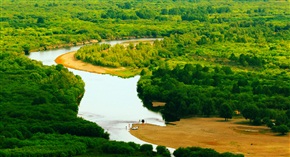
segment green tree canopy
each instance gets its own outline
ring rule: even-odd
[[[225,118],[225,121],[227,121],[227,120],[232,118],[233,114],[233,111],[230,105],[228,104],[222,104],[220,108],[220,113],[219,111],[220,117]]]

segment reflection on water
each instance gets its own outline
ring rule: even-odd
[[[80,104],[79,111],[78,115],[83,118],[90,121],[95,122],[106,130],[110,133],[110,139],[114,140],[123,141],[132,141],[141,144],[146,143],[131,135],[127,130],[129,125],[139,122],[139,120],[144,119],[148,123],[160,125],[164,126],[165,124],[160,114],[150,111],[144,107],[141,101],[137,95],[136,86],[140,76],[136,76],[128,79],[124,79],[114,76],[98,74],[87,72],[72,69],[68,69],[75,74],[81,76],[85,83],[85,93],[83,98]],[[75,51],[82,46],[77,46],[67,49],[62,49],[39,52],[34,52],[30,54],[29,58],[40,61],[42,61],[44,65],[53,65],[57,64],[54,61],[58,56],[68,52]],[[110,44],[115,44],[120,43],[125,41],[111,41]]]

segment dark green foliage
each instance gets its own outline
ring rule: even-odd
[[[4,147],[6,143],[6,145],[10,145],[10,147],[5,147],[8,149],[4,149],[0,150],[0,154],[6,154],[3,156],[9,156],[8,153],[12,156],[18,156],[16,155],[25,156],[61,156],[59,155],[66,156],[72,156],[82,154],[86,152],[86,145],[83,143],[79,142],[79,140],[75,137],[68,135],[63,135],[65,136],[54,134],[42,134],[38,133],[40,134],[35,134],[32,138],[24,140],[12,139],[13,138],[7,139],[5,139],[4,143]],[[71,145],[68,148],[67,145]]]
[[[244,55],[245,54],[242,54],[240,55],[238,60],[241,65],[244,66],[250,65],[251,66],[255,66],[259,67],[263,65],[264,61],[256,56],[252,56],[248,54]],[[230,56],[232,57],[229,59],[233,60],[236,60],[234,56]]]
[[[29,55],[31,47],[30,49],[30,45],[26,44],[22,46],[23,48],[23,52],[24,50],[25,55]]]
[[[38,17],[37,22],[37,23],[41,23],[41,24],[45,22],[44,18],[42,17]]]
[[[59,65],[56,65],[56,70],[60,71],[65,67],[61,64],[57,64]]]
[[[220,117],[225,118],[225,121],[232,118],[233,114],[233,111],[230,105],[228,104],[225,104],[221,105],[219,113],[220,113]]]
[[[235,154],[228,152],[224,152],[226,153],[221,153],[220,156],[223,157],[244,157],[244,155],[242,154]]]
[[[214,105],[214,103],[212,99],[208,99],[210,100],[204,100],[203,99],[204,103],[202,107],[202,113],[207,116],[209,117],[209,116],[213,114],[215,110]]]
[[[268,117],[264,117],[262,121],[264,121],[262,122],[268,126],[268,127],[272,128],[274,124],[273,124],[272,120]]]
[[[132,154],[136,151],[139,151],[137,150],[133,147],[132,147],[129,145],[123,142],[117,142],[111,141],[113,142],[108,142],[102,145],[102,151],[109,154]]]
[[[155,12],[153,10],[149,9],[143,9],[136,11],[136,15],[140,18],[145,19],[151,19],[155,17]]]
[[[282,134],[283,135],[284,135],[289,132],[289,127],[288,129],[287,125],[283,124],[282,125],[276,126],[275,125],[272,129],[276,132],[278,132]]]
[[[253,121],[253,125],[257,125],[257,126],[262,124],[261,118],[260,117],[256,117]]]
[[[258,113],[259,115],[259,110],[257,106],[253,105],[247,105],[247,107],[246,105],[242,111],[242,115],[247,119],[253,120],[257,118],[259,116]]]
[[[175,157],[194,157],[198,156],[203,157],[242,157],[245,155],[237,154],[233,154],[228,152],[224,153],[221,153],[221,154],[212,149],[206,148],[192,147],[182,148],[183,147],[176,149],[173,154],[174,154]]]
[[[144,144],[140,146],[140,151],[145,152],[150,152],[148,153],[152,152],[153,148],[154,147],[150,144]]]
[[[203,67],[197,63],[197,65],[185,64],[184,66],[178,65],[171,68],[164,66],[152,71],[152,76],[142,76],[137,86],[138,95],[144,102],[161,101],[166,102],[166,106],[161,109],[164,119],[168,121],[174,121],[184,117],[196,115],[203,115],[207,116],[220,114],[219,115],[224,118],[231,118],[233,110],[239,110],[245,118],[255,122],[257,125],[262,123],[261,119],[265,117],[271,117],[272,119],[276,119],[275,113],[279,110],[288,108],[288,98],[275,92],[275,97],[266,96],[258,93],[253,93],[250,91],[258,85],[266,86],[272,82],[273,83],[270,76],[262,76],[264,78],[264,82],[257,82],[256,78],[261,76],[251,73],[241,72],[233,72],[229,67],[225,68],[213,67],[215,68]],[[289,85],[289,83],[280,77],[279,81]],[[227,108],[221,104],[229,104],[231,109]],[[281,119],[283,124],[287,124],[286,120]],[[146,107],[150,105],[150,103],[145,103]],[[279,105],[276,103],[280,101]],[[228,112],[220,110],[227,110]]]
[[[286,112],[286,114],[289,120],[290,118],[290,110],[289,108]]]
[[[101,16],[101,18],[105,18],[105,19],[109,18],[114,19],[131,20],[129,19],[133,20],[136,20],[138,17],[136,15],[132,15],[125,12],[121,10],[113,9],[109,9],[111,10],[107,10],[105,14],[104,12]]]
[[[168,149],[164,146],[158,146],[156,147],[157,153],[157,154],[162,156],[165,157],[170,157],[171,155]]]
[[[202,36],[200,40],[197,41],[198,46],[199,45],[203,45],[209,43],[209,40],[204,36]]]
[[[106,133],[104,133],[104,130],[92,122],[88,122],[84,120],[78,119],[80,120],[75,120],[75,122],[70,122],[54,123],[50,125],[54,130],[57,130],[57,132],[63,134],[68,133],[74,135],[81,136],[98,137],[102,137],[108,139],[109,139],[109,135]]]
[[[238,84],[233,84],[232,91],[232,93],[240,93],[240,89]]]
[[[76,117],[78,105],[76,101],[79,96],[83,94],[84,90],[84,84],[82,80],[76,77],[65,69],[66,68],[55,70],[55,67],[49,67],[43,66],[38,62],[31,61],[24,56],[20,55],[3,53],[0,53],[3,59],[0,70],[1,76],[1,93],[6,97],[0,97],[1,101],[1,106],[6,109],[1,110],[1,120],[2,124],[6,129],[4,130],[11,132],[13,136],[21,139],[30,137],[31,133],[41,132],[48,133],[61,132],[56,128],[52,127],[56,122],[61,120],[63,125],[65,121],[72,123],[82,120]],[[82,121],[83,125],[87,125],[87,128],[83,128],[83,131],[96,127],[102,129],[94,124],[89,127],[90,122]],[[101,130],[93,136],[103,136],[104,132]],[[60,104],[66,98],[70,104]],[[73,108],[67,108],[68,105],[76,107]],[[35,76],[31,77],[30,73],[34,74]],[[62,133],[69,133],[68,130]],[[31,71],[30,67],[35,67]],[[51,88],[43,88],[43,86],[49,87]],[[12,61],[13,65],[8,64]]]
[[[174,104],[176,103],[169,102],[168,104],[167,102],[163,110],[161,110],[162,115],[163,119],[169,122],[172,121],[179,121],[180,119],[180,115],[178,115],[178,113],[176,111],[178,110],[179,104]],[[176,112],[171,112],[169,111],[173,111],[171,110],[175,111]]]
[[[288,124],[290,120],[289,119],[287,115],[283,112],[279,114],[278,114],[276,118],[275,122],[277,126],[280,125],[284,124]]]

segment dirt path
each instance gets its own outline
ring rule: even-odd
[[[270,129],[264,126],[251,126],[237,123],[245,120],[243,119],[234,119],[226,122],[221,118],[191,118],[189,119],[182,119],[181,121],[172,123],[175,125],[168,125],[165,127],[157,126],[149,124],[135,124],[132,126],[139,126],[139,130],[131,130],[130,133],[140,139],[152,143],[159,145],[162,145],[174,148],[182,147],[195,146],[214,149],[219,152],[224,152],[241,153],[246,156],[257,157],[283,157],[290,157],[290,135],[282,136],[278,136],[275,134],[271,133]]]

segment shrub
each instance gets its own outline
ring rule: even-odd
[[[254,125],[258,126],[262,124],[261,119],[262,118],[256,117],[253,121],[253,125]]]
[[[153,150],[153,146],[149,144],[143,144],[142,146],[141,144],[140,151],[143,152],[152,152]]]
[[[140,145],[133,142],[128,142],[128,145],[135,149],[135,150],[139,150],[140,149]]]
[[[281,133],[283,135],[284,135],[289,132],[289,129],[286,125],[282,124],[283,125],[276,126],[274,130],[275,131]]]
[[[20,143],[20,140],[16,138],[6,138],[3,142],[2,147],[5,148],[13,148],[18,147],[19,141]]]
[[[236,155],[228,152],[224,153],[221,154],[212,149],[206,148],[192,147],[189,147],[185,148],[178,148],[178,149],[173,152],[175,153],[173,153],[175,157],[243,157],[243,155],[242,154],[238,154]]]
[[[102,147],[102,151],[109,154],[133,154],[135,152],[134,148],[133,148],[129,145],[127,143],[121,142],[112,141],[105,143]]]
[[[171,155],[168,149],[164,146],[158,146],[156,147],[157,153],[158,154],[165,157],[170,157]]]
[[[188,148],[181,148],[183,147],[176,149],[173,153],[174,156],[177,157],[183,157],[190,156],[190,154],[191,150]]]

